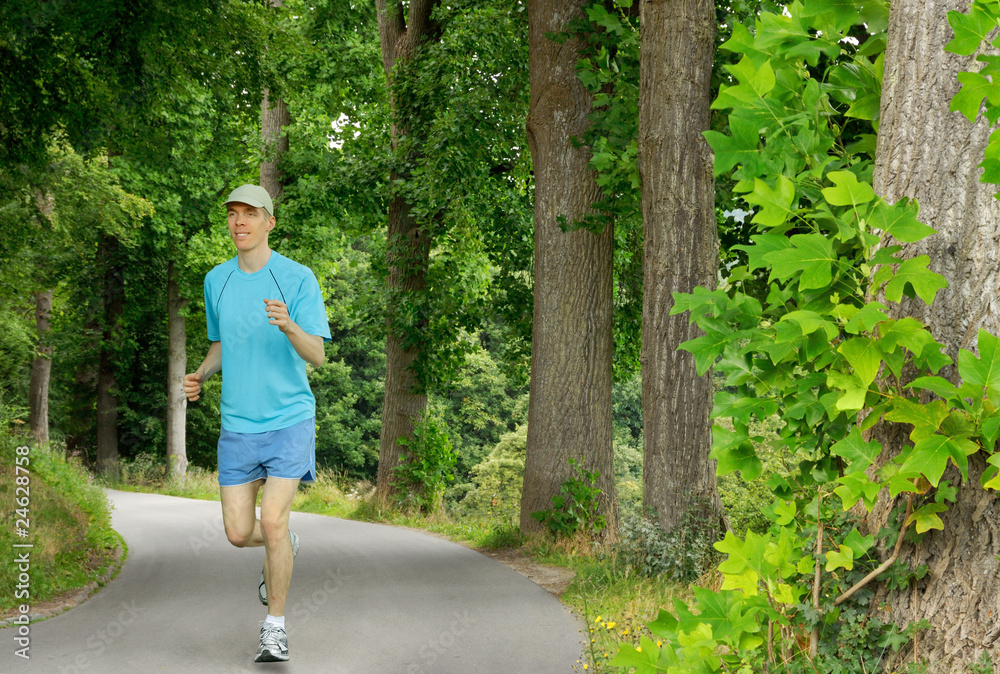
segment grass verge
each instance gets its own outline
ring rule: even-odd
[[[0,503],[4,504],[0,534],[0,546],[5,550],[30,552],[28,595],[19,597],[17,592],[3,593],[0,597],[0,615],[6,614],[21,604],[36,606],[94,582],[100,583],[110,571],[120,565],[120,538],[111,527],[111,510],[105,495],[78,461],[66,458],[63,452],[43,446],[29,446],[27,438],[4,433],[0,437]],[[17,564],[0,564],[0,587],[18,589],[20,572]],[[15,535],[18,528],[29,532],[25,539]],[[32,548],[13,548],[15,544],[31,543]]]

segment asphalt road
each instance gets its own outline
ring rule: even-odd
[[[30,626],[30,660],[16,657],[15,628],[0,629],[0,673],[38,672],[47,674],[177,672],[223,674],[270,672],[321,674],[542,674],[571,672],[582,652],[581,623],[550,593],[503,565],[462,546],[411,530],[300,513],[291,514],[291,527],[302,537],[286,612],[291,660],[286,663],[253,664],[261,620],[267,612],[255,596],[264,551],[232,548],[224,536],[219,503],[162,496],[110,491],[115,527],[129,546],[128,558],[117,578],[82,605]]]

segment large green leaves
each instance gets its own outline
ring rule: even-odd
[[[827,237],[817,234],[800,234],[790,237],[791,247],[764,255],[764,260],[771,265],[771,277],[783,281],[797,278],[800,291],[828,287],[832,281],[834,265],[837,261],[831,242]]]

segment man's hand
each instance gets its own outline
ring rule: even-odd
[[[202,386],[204,382],[204,378],[200,371],[185,375],[183,379],[183,390],[189,401],[193,402],[199,399]]]
[[[288,328],[294,324],[289,315],[287,305],[280,300],[266,299],[264,301],[268,319],[270,324],[278,327],[281,332],[285,333]]]
[[[266,299],[264,301],[269,323],[278,327],[281,332],[286,336],[299,356],[304,360],[310,363],[315,367],[319,367],[323,364],[325,357],[322,337],[306,333],[301,327],[290,318],[287,306],[283,301]]]

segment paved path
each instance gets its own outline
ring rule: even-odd
[[[118,577],[91,599],[69,611],[31,626],[30,661],[14,656],[14,628],[0,629],[0,674],[36,672],[45,674],[179,672],[218,674],[281,672],[288,674],[549,674],[572,672],[582,649],[579,621],[551,594],[505,566],[464,547],[411,530],[293,512],[290,525],[302,538],[286,613],[291,659],[288,663],[253,664],[260,622],[267,613],[255,597],[263,550],[239,550],[225,540],[219,503],[154,495],[110,491],[115,526],[129,546],[128,558]]]

